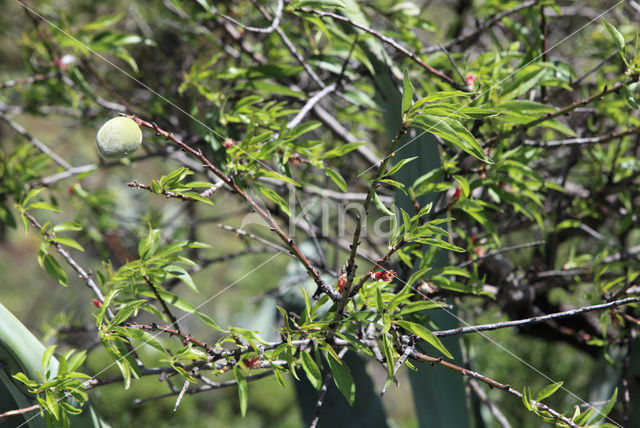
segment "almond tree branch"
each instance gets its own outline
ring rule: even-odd
[[[617,83],[610,87],[606,86],[599,92],[586,98],[559,109],[554,112],[550,112],[536,119],[526,123],[512,127],[510,130],[487,140],[484,145],[488,146],[493,143],[509,137],[538,125],[548,120],[550,120],[566,114],[574,110],[579,107],[587,105],[611,93],[617,92],[619,90],[624,86],[626,86],[639,80],[640,75],[636,75],[626,81]]]
[[[34,411],[41,409],[39,404],[36,404],[31,406],[19,409],[12,410],[4,412],[5,413],[0,413],[0,421],[1,423],[3,419],[6,419],[12,416],[21,415]]]
[[[94,294],[101,303],[104,303],[104,298],[99,287],[98,286],[91,277],[70,255],[63,247],[62,245],[55,240],[55,235],[48,231],[42,232],[42,226],[28,211],[23,211],[23,215],[28,219],[32,226],[41,231],[44,235],[56,249],[57,251],[65,260],[79,275],[84,281],[87,286]],[[114,316],[108,308],[108,315],[111,319]]]
[[[193,202],[198,200],[190,196],[182,194],[178,194],[168,190],[164,190],[160,193],[164,195],[168,198],[175,198],[180,199],[184,201],[188,201]],[[134,182],[128,182],[127,185],[129,187],[146,190],[152,193],[157,193],[153,191],[151,186],[139,183],[135,179]]]
[[[485,259],[493,257],[503,253],[521,249],[526,248],[543,245],[547,242],[543,241],[537,241],[501,248],[495,251],[462,263],[455,267],[462,268]]]
[[[328,385],[332,377],[332,372],[327,369],[327,373],[324,378],[321,389],[319,392],[318,397],[314,411],[314,417],[310,424],[310,428],[316,428],[318,423],[322,407],[324,403],[324,397],[325,397]],[[338,357],[342,358],[347,351],[346,347],[339,352]]]
[[[274,17],[272,22],[269,26],[264,28],[248,26],[218,11],[215,7],[211,6],[211,12],[219,16],[223,19],[245,30],[250,32],[263,33],[271,33],[278,27],[282,14],[284,4],[284,0],[278,0]]]
[[[426,362],[432,365],[438,365],[447,368],[456,372],[463,376],[468,376],[488,385],[492,388],[496,388],[504,391],[522,400],[523,394],[509,385],[500,383],[481,374],[475,371],[464,368],[448,362],[439,357],[433,357],[417,352],[413,352],[411,357],[417,361]],[[539,411],[544,412],[557,421],[562,422],[572,428],[580,427],[569,418],[549,407],[548,405],[532,400],[530,404]]]
[[[472,391],[476,396],[489,410],[492,415],[498,423],[502,428],[511,428],[511,425],[505,416],[496,405],[492,402],[484,391],[475,379],[469,379],[468,383]]]
[[[321,388],[318,395],[314,412],[314,417],[311,422],[308,428],[316,428],[318,423],[321,412],[322,407],[324,403],[324,398],[326,394],[327,390],[328,384],[332,378],[332,373],[328,370],[323,380]]]
[[[580,314],[594,311],[603,310],[634,303],[640,303],[640,297],[630,297],[623,299],[601,304],[583,307],[577,309],[554,313],[546,315],[496,323],[465,327],[447,330],[434,331],[433,334],[439,337],[444,337],[493,330],[541,323],[562,318],[566,318],[576,316]]]
[[[383,35],[372,29],[343,16],[330,12],[322,11],[306,8],[297,8],[296,11],[315,15],[321,18],[328,17],[338,21],[346,23],[370,34],[392,47],[425,69],[428,73],[433,75],[458,90],[466,92],[471,91],[467,86],[458,84],[453,79],[442,72],[428,65],[413,52],[410,51],[393,39]]]
[[[564,147],[577,145],[596,144],[600,144],[606,142],[629,135],[640,133],[640,127],[636,126],[625,130],[611,133],[606,135],[595,137],[589,137],[558,140],[544,141],[540,142],[532,140],[524,140],[524,145],[535,147],[550,148]]]
[[[202,161],[205,168],[209,170],[221,180],[243,199],[247,202],[252,209],[266,221],[288,249],[300,262],[305,268],[307,272],[317,285],[318,289],[330,296],[331,300],[338,301],[340,298],[339,293],[324,282],[319,273],[311,264],[307,257],[301,252],[295,243],[273,219],[269,210],[260,206],[245,192],[238,186],[233,178],[228,176],[206,158],[200,150],[197,150],[186,144],[169,132],[162,129],[156,124],[143,120],[131,115],[123,115],[135,121],[139,125],[156,131],[158,135],[162,136],[166,139],[171,141],[177,145],[183,150],[189,153]]]
[[[177,319],[171,312],[169,308],[164,300],[159,293],[157,288],[152,282],[148,275],[144,276],[145,281],[154,294],[156,298],[159,302],[165,314],[171,322],[173,326],[176,330],[180,331],[180,327],[179,327]]]
[[[448,49],[456,45],[462,44],[478,36],[499,22],[504,18],[525,9],[533,6],[537,4],[539,0],[531,0],[495,15],[486,21],[482,23],[471,33],[457,37],[441,46],[433,46],[422,50],[422,53],[426,53],[428,54],[436,52],[443,49],[443,48]]]
[[[190,388],[185,391],[185,394],[191,395],[203,392],[237,385],[237,379],[217,383],[215,382],[210,382],[199,387]],[[159,399],[179,395],[180,391],[171,392],[150,397],[142,398],[134,400],[134,404],[141,404],[148,401],[154,401]],[[246,381],[249,382],[264,378],[273,375],[273,371],[271,370],[256,374],[244,377]]]
[[[9,125],[13,130],[24,138],[28,140],[31,144],[43,153],[50,157],[53,161],[62,167],[66,170],[74,168],[67,162],[50,149],[46,145],[36,138],[27,132],[25,128],[5,115],[1,110],[0,112],[0,119]]]
[[[52,71],[48,73],[36,74],[36,75],[18,79],[9,80],[4,82],[0,82],[0,89],[29,84],[49,79],[54,78],[58,75],[57,71]]]

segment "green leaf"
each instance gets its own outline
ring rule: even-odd
[[[406,68],[404,70],[403,86],[402,101],[402,112],[403,114],[408,111],[411,106],[412,102],[413,94],[413,88],[408,76],[408,72]]]
[[[65,231],[78,231],[82,230],[82,225],[79,223],[75,222],[71,222],[65,221],[66,222],[62,222],[57,225],[53,227],[53,232],[57,233]]]
[[[451,354],[443,345],[438,337],[425,327],[419,324],[407,321],[401,320],[393,321],[396,324],[421,338],[433,346],[449,358],[454,358]]]
[[[605,418],[609,414],[613,408],[617,400],[618,389],[616,387],[613,394],[601,411],[598,412],[595,417],[591,420],[591,424],[594,424]]]
[[[124,16],[121,14],[117,14],[115,15],[109,15],[101,17],[90,23],[80,27],[79,31],[84,31],[89,32],[98,30],[102,30],[115,24]]]
[[[113,318],[110,322],[110,326],[116,326],[127,320],[139,307],[147,303],[147,299],[140,299],[132,301],[126,303]]]
[[[573,418],[573,421],[579,426],[584,426],[591,417],[593,413],[594,409],[594,407],[590,408],[585,412]]]
[[[33,199],[38,196],[41,192],[45,190],[45,188],[43,187],[38,187],[29,191],[27,195],[23,200],[21,204],[22,208],[28,205],[29,201]]]
[[[617,48],[621,53],[625,51],[625,40],[623,35],[613,26],[603,19],[602,21],[605,27],[609,33],[611,37],[615,43]]]
[[[321,126],[321,123],[316,121],[310,121],[299,125],[292,129],[286,134],[286,138],[295,139],[302,135],[311,131]]]
[[[326,175],[330,177],[342,192],[346,192],[347,190],[347,184],[343,177],[341,175],[336,169],[330,168],[326,168],[323,170]]]
[[[475,138],[461,123],[454,119],[447,117],[441,117],[423,114],[411,119],[411,125],[416,125],[422,129],[436,135],[453,144],[469,154],[486,163],[493,163],[489,157],[485,154],[483,149]]]
[[[164,348],[154,335],[150,334],[147,332],[136,328],[130,327],[123,327],[123,328],[128,336],[150,346],[159,351],[163,353],[166,352]]]
[[[523,389],[522,397],[522,401],[526,408],[530,411],[532,410],[531,395],[530,390],[526,385]]]
[[[261,170],[260,172],[260,176],[268,177],[287,182],[294,185],[295,186],[300,187],[301,185],[300,183],[289,177],[278,173],[274,171],[266,170]]]
[[[343,144],[336,147],[325,153],[321,158],[322,159],[333,157],[341,157],[354,150],[361,146],[366,145],[366,142],[353,142],[351,143]]]
[[[86,358],[86,351],[81,351],[68,358],[68,371],[71,372],[75,372],[85,360]]]
[[[446,307],[448,305],[444,302],[430,301],[424,300],[426,301],[419,301],[411,302],[407,304],[400,310],[398,314],[402,315],[414,312],[428,310],[430,309]]]
[[[335,360],[332,354],[327,354],[325,357],[333,376],[334,383],[346,399],[349,405],[353,407],[355,400],[355,385],[350,370],[346,364],[337,360]]]
[[[416,280],[417,280],[423,276],[427,271],[431,270],[431,266],[427,266],[420,269],[416,271],[412,274],[407,282],[407,286],[412,286]]]
[[[335,8],[340,9],[344,9],[346,4],[341,0],[297,0],[290,3],[289,9],[304,8],[334,9]]]
[[[153,255],[160,243],[161,231],[158,229],[149,229],[149,232],[146,237],[139,242],[138,249],[138,254],[141,259],[145,259],[149,255]]]
[[[247,408],[248,401],[248,397],[247,382],[240,368],[237,365],[233,367],[233,371],[238,385],[239,403],[242,417],[245,417]]]
[[[170,265],[166,267],[165,266],[165,270],[173,276],[180,279],[184,283],[192,289],[193,291],[198,292],[198,290],[190,274],[183,268],[179,266],[174,265]]]
[[[62,210],[54,205],[43,201],[39,201],[31,204],[26,207],[27,210],[38,209],[48,210],[56,212],[62,212]]]
[[[376,207],[383,213],[390,216],[394,216],[394,214],[391,210],[386,207],[377,194],[374,190],[370,190],[373,196],[373,200]]]
[[[47,371],[49,366],[50,361],[55,351],[56,345],[52,345],[47,348],[43,354],[41,363],[45,371]]]
[[[52,240],[60,244],[65,245],[78,250],[80,251],[84,251],[84,248],[78,243],[73,239],[68,237],[57,236]]]
[[[45,270],[47,272],[63,286],[68,286],[68,279],[66,274],[57,261],[51,254],[45,253],[42,258],[42,266]]]
[[[158,288],[157,290],[163,300],[167,303],[183,311],[194,314],[207,325],[221,332],[227,332],[221,328],[208,316],[189,303],[175,295],[163,289]],[[155,294],[151,291],[146,291],[141,294],[155,299]]]
[[[412,157],[403,159],[399,162],[394,165],[391,169],[382,175],[382,178],[390,176],[397,172],[398,170],[408,163],[416,159],[417,159],[417,155],[416,157]]]
[[[58,401],[55,396],[50,390],[46,390],[45,393],[46,410],[58,421],[60,417],[60,408],[58,404]]]
[[[258,190],[268,198],[279,206],[281,210],[289,216],[291,215],[289,207],[287,202],[276,192],[272,189],[268,187],[256,184],[253,186],[259,189]]]
[[[555,393],[563,384],[563,382],[557,382],[547,386],[537,393],[535,397],[535,401],[539,402]]]
[[[461,190],[462,194],[465,198],[469,197],[470,193],[470,187],[468,181],[463,177],[459,175],[453,175],[453,178],[459,183]]]
[[[308,352],[302,350],[300,353],[300,361],[303,368],[306,374],[308,379],[315,389],[319,391],[322,386],[322,375],[320,370],[314,360]]]
[[[415,112],[427,103],[432,102],[438,101],[443,99],[457,97],[469,97],[474,94],[466,92],[460,91],[443,91],[431,94],[419,100],[415,103],[411,109],[411,112]]]

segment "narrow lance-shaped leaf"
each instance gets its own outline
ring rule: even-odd
[[[317,365],[309,353],[305,351],[301,351],[300,356],[300,361],[309,381],[315,389],[319,391],[322,385],[322,375]]]
[[[445,348],[440,339],[425,327],[419,324],[407,321],[402,320],[398,320],[393,322],[403,328],[418,336],[433,346],[449,358],[453,358],[450,352]]]
[[[402,111],[403,115],[411,106],[413,95],[413,88],[408,76],[408,72],[405,67],[404,74],[403,83],[402,106]]]
[[[240,409],[242,417],[245,417],[247,408],[248,398],[247,382],[240,368],[237,365],[233,367],[233,371],[237,381],[239,398]]]
[[[618,50],[622,53],[625,49],[625,43],[624,36],[614,26],[610,24],[605,20],[602,21],[609,34],[615,43]]]
[[[330,354],[325,356],[330,368],[335,383],[337,387],[347,400],[350,406],[353,406],[355,401],[355,385],[350,371],[346,363],[337,361]]]

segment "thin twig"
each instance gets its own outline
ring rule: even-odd
[[[498,423],[502,428],[512,428],[509,422],[505,416],[495,404],[490,400],[488,396],[483,390],[475,379],[469,379],[468,383],[472,391],[480,401],[488,408],[490,412]]]
[[[541,323],[562,318],[566,318],[575,316],[589,312],[608,309],[629,304],[640,302],[640,297],[631,297],[606,303],[583,307],[576,309],[554,313],[546,315],[496,323],[465,327],[447,330],[434,331],[433,334],[439,337],[445,337],[498,329],[528,325]]]
[[[455,88],[461,91],[468,92],[470,91],[468,87],[457,83],[453,79],[442,72],[428,65],[413,52],[411,52],[394,39],[383,35],[372,29],[343,16],[330,12],[322,11],[306,8],[297,8],[296,11],[315,15],[321,18],[325,17],[329,17],[335,20],[346,23],[370,34],[391,46],[398,51],[409,58],[422,67],[430,74],[431,74]]]
[[[217,226],[222,229],[228,231],[236,233],[238,235],[252,239],[268,247],[280,252],[288,253],[287,248],[272,242],[268,240],[256,235],[234,227],[222,224],[218,224]]]
[[[442,45],[435,46],[422,50],[422,53],[427,53],[427,54],[436,52],[444,48],[449,49],[454,46],[465,42],[476,37],[484,32],[488,29],[496,24],[506,17],[537,4],[539,0],[531,0],[521,4],[511,9],[506,10],[493,16],[493,17],[482,23],[471,33],[464,35],[462,35]]]
[[[164,300],[161,296],[156,286],[152,282],[148,275],[144,276],[145,281],[154,294],[156,298],[159,302],[162,308],[164,313],[168,318],[171,322],[174,328],[178,331],[180,331],[180,327],[179,327],[177,319],[171,312],[169,308]]]
[[[316,284],[318,289],[330,296],[331,300],[338,301],[340,298],[339,293],[324,282],[319,273],[311,264],[307,257],[301,252],[295,243],[273,219],[269,210],[260,206],[243,190],[238,186],[233,178],[225,174],[205,157],[200,149],[197,150],[186,144],[169,132],[162,129],[156,124],[140,119],[135,116],[125,115],[138,123],[139,126],[143,126],[155,130],[157,134],[174,143],[184,150],[202,161],[205,168],[209,170],[220,179],[237,194],[248,203],[252,210],[258,214],[269,224],[270,228],[283,242],[289,250],[299,261]]]
[[[622,87],[638,81],[640,75],[636,75],[626,81],[617,83],[610,87],[606,86],[599,92],[586,98],[559,109],[554,112],[550,112],[532,121],[513,127],[509,130],[501,134],[491,138],[485,142],[485,146],[486,146],[536,126],[544,122],[569,113],[579,107],[584,106],[609,94],[619,91]]]
[[[493,388],[497,388],[521,399],[523,394],[509,385],[500,383],[477,372],[472,370],[466,369],[439,358],[429,356],[415,351],[412,356],[415,360],[428,363],[432,365],[439,365],[459,373],[463,376],[468,376],[486,384]],[[578,428],[578,425],[570,419],[543,403],[532,400],[530,404],[539,411],[545,412],[551,417],[560,422],[562,422],[573,428]]]
[[[498,255],[503,253],[536,246],[544,245],[546,241],[536,241],[502,248],[498,250],[475,258],[462,263],[455,267],[462,268],[485,259],[494,257]]]
[[[412,347],[407,347],[405,351],[401,357],[396,362],[393,369],[393,377],[395,380],[397,372],[400,368],[405,362],[408,357],[412,355],[413,351]],[[388,386],[386,383],[380,394],[381,399],[385,394],[387,390]]]
[[[318,423],[322,406],[324,402],[324,397],[327,390],[328,384],[332,377],[332,374],[330,370],[328,370],[323,381],[322,387],[319,393],[314,412],[314,417],[310,424],[310,428],[315,428]],[[343,348],[338,354],[339,358],[342,358],[347,351],[347,348]]]
[[[101,303],[104,303],[104,298],[99,287],[98,286],[91,277],[70,255],[62,246],[62,245],[55,240],[55,235],[48,231],[42,232],[43,229],[41,224],[27,211],[23,211],[23,215],[28,219],[32,226],[41,231],[51,244],[55,247],[57,251],[73,269],[77,272]],[[110,309],[107,309],[108,315],[111,319],[113,316]]]
[[[3,413],[0,413],[0,422],[4,419],[6,419],[12,416],[21,415],[34,411],[39,410],[41,405],[37,404],[28,407],[7,411]]]
[[[211,6],[211,12],[217,15],[231,23],[245,30],[250,32],[263,33],[270,33],[274,31],[274,29],[278,27],[282,14],[284,4],[284,0],[278,0],[273,20],[269,26],[264,28],[248,26],[218,11],[215,7]]]
[[[349,256],[346,268],[346,283],[339,302],[336,309],[332,325],[331,332],[336,328],[338,322],[343,316],[343,311],[347,304],[351,295],[353,281],[357,267],[355,264],[357,249],[360,243],[360,238],[361,228],[366,219],[362,218],[367,215],[370,203],[382,177],[383,177],[387,169],[387,165],[394,153],[401,139],[406,133],[408,129],[406,124],[402,123],[401,127],[391,142],[390,147],[382,161],[375,177],[370,184],[369,191],[363,205],[363,214],[357,216],[356,223],[356,228],[354,232]]]
[[[62,167],[66,170],[73,168],[70,164],[63,159],[50,149],[43,143],[33,136],[27,132],[25,128],[5,115],[1,110],[0,112],[0,119],[9,125],[13,130],[24,138],[28,140],[31,144],[43,153],[50,157],[53,161]]]
[[[199,387],[187,389],[184,393],[191,395],[203,392],[237,385],[237,379],[216,383],[214,382],[208,383]],[[164,398],[174,396],[179,394],[179,392],[171,392],[169,393],[162,394],[144,398],[136,399],[132,402],[135,404],[141,404],[145,402],[158,400]],[[244,377],[247,382],[253,381],[273,375],[273,371],[271,370],[256,374]]]
[[[314,411],[314,417],[311,422],[309,426],[311,428],[316,428],[318,423],[321,412],[322,406],[324,403],[324,398],[327,392],[328,384],[332,378],[332,373],[328,370],[323,380],[321,388],[319,392]]]
[[[175,198],[180,199],[184,201],[189,201],[192,202],[198,200],[188,195],[180,194],[167,190],[163,190],[160,194],[164,195],[168,198]],[[151,186],[139,183],[135,179],[134,182],[128,182],[127,185],[129,187],[146,190],[152,193],[156,193]]]
[[[176,412],[182,399],[190,384],[189,380],[185,380],[184,384],[178,395],[173,411]],[[174,392],[173,390],[172,393]]]
[[[18,79],[9,80],[4,82],[0,82],[0,89],[1,89],[33,83],[57,77],[58,73],[57,71],[53,71],[43,74],[36,74],[36,75]]]
[[[292,129],[296,126],[300,124],[317,103],[321,101],[327,95],[336,90],[337,86],[336,84],[332,84],[323,88],[323,89],[307,100],[305,104],[295,117],[287,124],[287,129]]]
[[[529,146],[535,147],[550,148],[565,147],[578,145],[595,144],[599,144],[620,138],[628,135],[632,135],[640,132],[640,127],[636,126],[626,130],[620,131],[597,137],[589,137],[558,140],[554,140],[539,142],[532,140],[524,140],[523,144]]]

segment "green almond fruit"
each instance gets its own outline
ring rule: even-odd
[[[111,159],[116,159],[124,157],[134,152],[140,147],[142,140],[142,133],[140,128],[134,120],[126,117],[116,117],[106,122],[98,131],[96,140],[99,151],[104,158]]]

